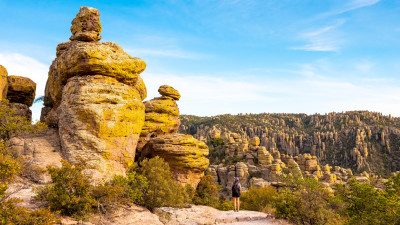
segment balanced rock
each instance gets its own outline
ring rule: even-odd
[[[209,160],[205,157],[209,154],[209,150],[206,144],[194,138],[190,135],[178,134],[170,134],[151,138],[147,145],[143,148],[142,155],[144,157],[153,157],[158,156],[162,158],[167,162],[168,162],[176,182],[184,185],[188,184],[195,188],[203,175],[209,164]]]
[[[8,76],[7,79],[8,79],[8,83],[7,98],[10,102],[11,103],[21,103],[26,105],[30,107],[33,103],[35,96],[36,87],[36,83],[34,82],[30,79],[25,77],[17,76]]]
[[[125,170],[126,164],[134,160],[136,147],[144,121],[144,105],[141,101],[140,93],[134,87],[118,82],[115,78],[99,75],[89,76],[78,76],[70,79],[64,89],[61,104],[59,108],[60,115],[58,124],[62,147],[63,152],[68,161],[77,164],[83,164],[91,169],[95,169],[105,175],[124,174]]]
[[[180,94],[177,90],[170,86],[166,85],[163,85],[159,87],[158,92],[163,96],[165,96],[173,98],[175,100],[179,100],[181,96]]]
[[[72,35],[70,38],[71,41],[75,40],[84,41],[98,41],[102,38],[100,35],[102,28],[100,21],[100,14],[98,10],[94,8],[82,6],[75,19],[70,23],[72,24],[71,29]]]
[[[146,96],[146,88],[139,75],[146,67],[145,62],[139,58],[134,58],[127,54],[123,50],[118,44],[110,42],[103,43],[97,42],[88,42],[74,41],[59,44],[57,48],[57,57],[53,62],[49,71],[49,77],[46,85],[45,94],[45,106],[53,107],[57,108],[60,103],[63,89],[69,78],[76,76],[97,75],[101,75],[115,78],[120,82],[135,87],[141,93],[141,98]]]
[[[158,97],[148,101],[144,102],[145,106],[145,121],[141,132],[140,137],[138,148],[139,153],[147,143],[151,137],[168,134],[172,134],[178,131],[180,124],[179,114],[179,110],[178,106],[176,102],[173,98],[163,95],[162,97]],[[166,85],[160,86],[160,89],[164,90],[163,86],[166,86],[173,90],[177,91],[171,87]],[[162,94],[162,92],[159,93]]]
[[[0,100],[6,98],[7,94],[8,83],[7,79],[8,73],[5,67],[1,65],[0,66]]]

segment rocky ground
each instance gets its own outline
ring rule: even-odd
[[[197,206],[193,205],[189,208],[185,208],[181,209],[177,208],[164,207],[157,209],[156,213],[160,216],[162,222],[167,225],[196,225],[201,224],[205,225],[212,224],[237,225],[258,224],[275,225],[282,224],[280,225],[290,224],[285,221],[281,220],[276,220],[269,215],[264,213],[252,211],[243,211],[235,212],[231,210],[229,211],[222,211],[206,206]]]
[[[105,225],[172,225],[210,225],[214,224],[235,225],[255,225],[259,224],[270,225],[288,225],[289,223],[283,220],[277,220],[270,215],[260,212],[242,210],[238,212],[231,211],[221,211],[211,207],[205,206],[190,205],[190,207],[180,209],[178,208],[164,207],[156,209],[154,214],[142,206],[132,205],[130,206],[124,206],[115,212],[109,215],[101,216],[94,214],[88,217],[88,221],[79,221],[69,217],[63,217],[61,221],[61,225],[73,225],[77,224],[92,225],[100,224]],[[28,183],[22,184],[23,180],[18,180],[21,181],[10,185],[10,192],[14,193],[10,196],[24,200],[19,205],[29,208],[34,209],[41,207],[41,203],[34,200],[35,193],[33,191],[34,187],[42,186],[39,184]]]

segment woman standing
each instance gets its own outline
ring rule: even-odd
[[[235,180],[231,187],[233,201],[234,203],[234,210],[235,212],[239,212],[240,204],[239,197],[240,199],[241,184],[239,183],[239,179],[238,177],[234,177]]]

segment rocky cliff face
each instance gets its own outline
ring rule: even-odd
[[[177,182],[183,184],[191,184],[195,187],[208,165],[208,147],[203,143],[196,140],[191,135],[180,135],[176,134],[180,124],[179,117],[179,110],[176,102],[180,97],[179,91],[165,84],[158,89],[162,97],[143,102],[147,95],[146,87],[140,75],[146,67],[146,63],[139,58],[130,57],[119,45],[111,42],[100,43],[102,27],[98,10],[90,7],[82,7],[72,23],[70,41],[58,45],[55,59],[50,67],[45,91],[44,102],[45,106],[42,110],[41,120],[49,126],[58,130],[60,140],[62,156],[71,163],[85,165],[88,172],[98,179],[111,177],[116,174],[125,174],[126,167],[137,158],[160,156],[167,160],[171,167]],[[146,149],[146,154],[141,154],[142,149]]]
[[[356,111],[343,113],[330,113],[325,115],[285,114],[270,114],[224,115],[206,118],[190,116],[181,116],[182,125],[180,128],[180,132],[194,135],[198,139],[205,141],[217,140],[219,138],[223,139],[227,148],[217,154],[227,157],[241,156],[243,151],[247,150],[252,138],[258,138],[261,146],[272,152],[276,150],[282,154],[294,156],[305,153],[318,157],[318,163],[327,164],[350,168],[357,173],[365,171],[387,176],[393,172],[400,170],[400,119],[393,117],[366,111]],[[210,156],[219,152],[211,149]],[[217,156],[212,158],[223,159]]]
[[[212,164],[207,170],[207,174],[213,175],[218,184],[225,186],[231,184],[234,176],[240,177],[245,187],[249,185],[263,186],[273,183],[277,184],[282,176],[289,174],[315,178],[327,184],[344,181],[353,176],[353,170],[360,181],[376,180],[382,184],[382,177],[388,176],[393,172],[399,170],[400,144],[400,132],[399,119],[377,113],[365,112],[349,112],[345,113],[333,113],[322,116],[318,115],[309,116],[302,114],[273,114],[225,115],[209,117],[181,116],[182,125],[179,132],[191,134],[207,143],[210,149],[209,157]]]

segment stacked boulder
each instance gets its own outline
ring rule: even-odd
[[[157,91],[163,96],[144,102],[145,106],[145,120],[140,136],[138,148],[138,154],[149,140],[153,137],[161,135],[170,134],[176,133],[178,129],[180,124],[179,115],[179,110],[178,106],[176,102],[181,98],[179,92],[172,87],[167,85],[162,85]]]
[[[194,187],[196,187],[208,166],[210,161],[205,157],[209,154],[209,150],[206,144],[194,138],[190,135],[177,134],[180,123],[179,116],[179,109],[176,103],[180,98],[179,92],[173,88],[167,85],[162,85],[157,91],[163,96],[144,102],[146,110],[144,125],[142,129],[139,142],[137,155],[139,159],[158,156],[166,160],[169,164],[176,182],[184,185],[188,184]]]
[[[79,12],[72,21],[70,41],[58,45],[55,59],[50,67],[45,90],[44,103],[41,118],[49,127],[57,129],[60,137],[62,156],[71,163],[83,165],[87,168],[86,172],[92,175],[96,182],[117,175],[124,175],[127,167],[137,158],[160,156],[168,162],[174,175],[176,182],[183,184],[190,184],[195,187],[209,164],[205,156],[208,155],[208,146],[189,135],[176,134],[180,124],[179,117],[179,110],[176,102],[180,97],[179,92],[167,85],[160,86],[159,91],[162,96],[149,101],[143,102],[147,95],[146,87],[140,75],[146,68],[146,63],[139,58],[134,58],[129,55],[117,44],[110,42],[100,43],[102,27],[100,23],[100,15],[98,10],[90,7],[81,7]],[[142,150],[146,153],[141,155]]]
[[[29,107],[33,104],[35,96],[36,87],[36,83],[31,80],[31,79],[24,77],[12,75],[8,76],[8,72],[7,72],[6,68],[0,65],[0,99],[6,99],[9,101],[11,108],[13,108],[16,116],[26,117],[30,122],[32,118],[32,113]]]
[[[144,105],[142,101],[145,97],[146,89],[139,74],[144,71],[146,65],[144,61],[139,58],[134,58],[124,52],[120,46],[111,42],[98,42],[101,38],[100,33],[102,28],[99,19],[100,15],[97,9],[83,6],[72,23],[71,29],[72,35],[69,42],[62,43],[57,46],[56,58],[51,65],[45,91],[44,106],[42,110],[42,119],[51,127],[58,127],[64,157],[71,163],[82,164],[94,172],[99,172],[104,175],[124,174],[126,165],[134,160],[136,147],[144,120]]]

